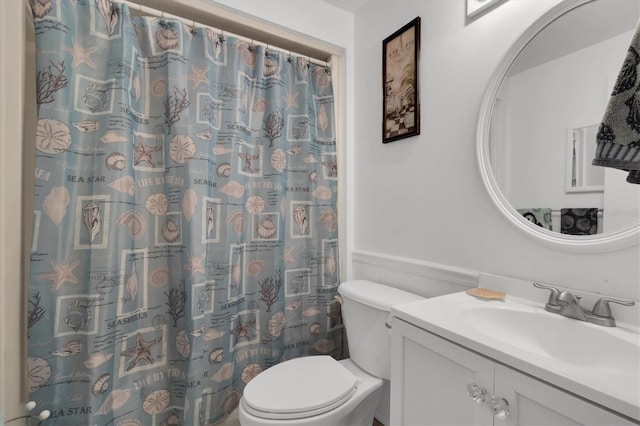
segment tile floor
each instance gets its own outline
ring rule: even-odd
[[[240,423],[238,417],[238,409],[236,409],[226,418],[224,422],[221,423],[217,426],[240,426]]]

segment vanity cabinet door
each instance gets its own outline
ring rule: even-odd
[[[571,394],[507,367],[495,364],[495,395],[508,401],[509,407],[509,415],[503,420],[495,419],[495,426],[526,425],[547,426],[587,425],[610,426],[635,424],[627,420]]]
[[[475,384],[480,388],[486,389],[487,399],[493,395],[494,362],[450,342],[394,318],[392,338],[391,359],[391,425],[439,425],[493,425],[493,418],[486,405],[477,403],[468,395],[467,388],[468,384]]]

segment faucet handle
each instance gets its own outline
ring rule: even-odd
[[[550,286],[533,282],[533,286],[537,288],[550,290],[551,292],[549,296],[548,303],[548,305],[557,306],[561,305],[560,304],[557,299],[560,293],[560,292],[557,288]]]
[[[607,318],[612,318],[612,313],[609,304],[611,302],[626,306],[634,306],[635,302],[631,300],[626,300],[607,297],[601,297],[594,305],[592,313],[600,317]]]

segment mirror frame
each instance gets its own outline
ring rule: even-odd
[[[553,6],[539,17],[520,35],[501,60],[490,78],[482,100],[479,113],[476,137],[477,158],[482,180],[491,199],[501,212],[515,226],[537,242],[549,247],[576,253],[593,253],[611,251],[640,244],[640,220],[613,232],[586,236],[567,235],[541,228],[533,224],[517,212],[501,191],[493,172],[490,159],[490,145],[489,140],[491,121],[496,98],[502,84],[512,64],[529,42],[541,31],[558,18],[578,7],[596,0],[565,0]]]

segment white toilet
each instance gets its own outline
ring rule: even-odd
[[[242,426],[255,425],[356,425],[371,426],[380,398],[383,379],[390,380],[390,308],[395,305],[416,301],[423,298],[405,291],[365,280],[343,282],[337,290],[342,298],[342,315],[347,334],[349,349],[351,358],[339,361],[323,355],[305,357],[289,360],[271,367],[254,378],[245,388],[239,407],[239,419]]]

